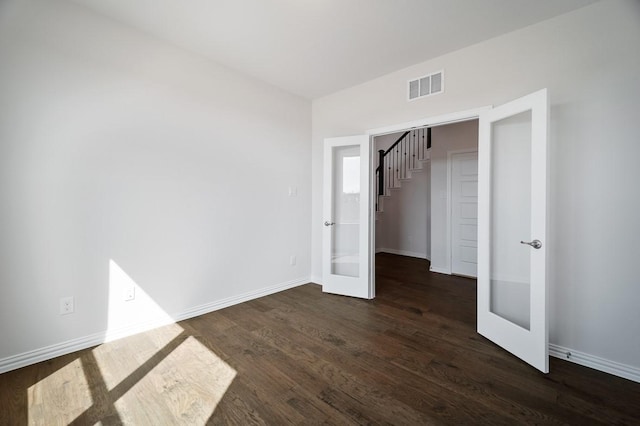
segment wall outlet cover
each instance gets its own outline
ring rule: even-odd
[[[74,299],[71,295],[70,297],[64,297],[60,298],[59,309],[60,315],[65,315],[70,314],[74,312]]]
[[[123,296],[124,301],[130,301],[135,299],[135,286],[129,286],[124,289]]]

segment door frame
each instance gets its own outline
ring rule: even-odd
[[[453,112],[445,114],[432,116],[412,121],[367,130],[365,134],[369,136],[369,147],[370,153],[374,148],[373,138],[379,136],[398,132],[420,127],[431,127],[451,124],[478,119],[481,112],[492,109],[492,104],[471,109]],[[375,298],[375,202],[376,198],[374,182],[377,156],[371,154],[370,159],[370,181],[369,185],[370,189],[369,224],[370,251],[369,256],[370,294]],[[449,275],[451,272],[451,263],[449,258]],[[450,240],[450,229],[447,233],[447,239]],[[448,216],[447,220],[450,224],[450,219]]]
[[[469,149],[455,150],[447,151],[447,192],[446,215],[446,243],[448,250],[448,274],[453,275],[453,238],[452,234],[453,230],[452,223],[452,216],[453,212],[452,201],[452,193],[453,189],[452,182],[452,178],[453,156],[460,154],[467,154],[474,153],[478,154],[479,151],[477,147],[475,150]],[[469,277],[473,279],[478,277]],[[460,275],[467,277],[466,275]]]

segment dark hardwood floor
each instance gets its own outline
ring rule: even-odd
[[[172,424],[386,424],[411,425],[434,424],[640,424],[640,384],[552,358],[550,375],[543,375],[475,333],[475,280],[429,273],[427,261],[383,254],[377,256],[377,298],[370,301],[323,294],[319,286],[310,284],[208,314],[182,322],[0,375],[0,425],[40,424]]]

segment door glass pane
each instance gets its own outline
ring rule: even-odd
[[[331,274],[355,277],[359,276],[360,255],[359,251],[360,205],[360,149],[359,145],[337,147],[333,148],[333,162],[332,221],[336,224],[332,226],[331,251]]]
[[[531,241],[531,110],[492,123],[491,144],[490,257],[490,311],[528,330],[530,326],[530,258],[532,247],[522,244],[520,240]]]

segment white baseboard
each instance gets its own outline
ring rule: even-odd
[[[310,281],[309,277],[305,277],[256,290],[246,293],[240,295],[234,296],[217,301],[191,308],[173,316],[176,322],[188,319],[231,306],[262,297],[302,285],[309,283]]]
[[[173,320],[165,318],[145,321],[115,330],[103,331],[86,336],[74,339],[0,359],[0,374],[6,372],[64,355],[104,343],[136,334],[176,322],[188,319],[234,305],[309,283],[309,277],[305,277],[266,287],[249,292],[190,308],[170,316]]]
[[[640,382],[640,368],[619,363],[565,347],[553,344],[549,344],[549,355],[601,371],[627,379],[636,382]]]
[[[311,276],[311,283],[322,285],[322,281],[323,281],[321,276]]]
[[[447,269],[438,267],[436,267],[432,265],[430,268],[431,273],[432,272],[444,274],[451,275],[451,271]]]
[[[418,258],[425,259],[426,259],[426,254],[424,253],[415,252],[411,251],[401,250],[386,248],[381,248],[376,251],[378,252],[382,252],[386,253],[399,255]]]
[[[320,285],[322,281],[318,275],[310,278],[306,277],[282,283],[190,308],[172,316],[174,322],[163,319],[142,322],[120,329],[100,332],[23,353],[0,359],[0,374],[6,372],[104,343],[146,331],[172,323],[184,320],[275,293],[312,282]],[[554,344],[549,344],[549,355],[640,383],[640,368],[620,363]],[[432,267],[430,271],[440,273],[449,274],[449,272],[439,268]]]

